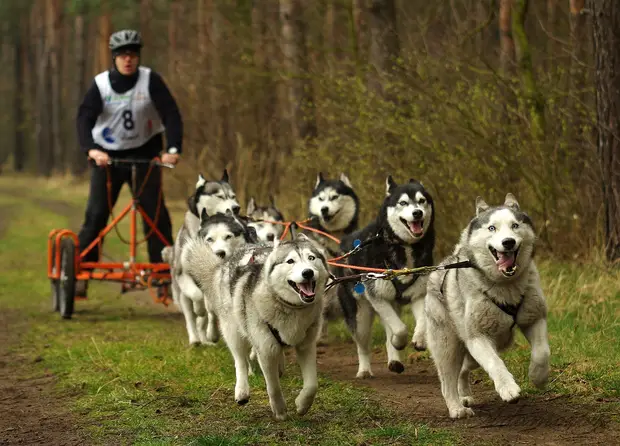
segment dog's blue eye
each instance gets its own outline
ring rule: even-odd
[[[492,225],[488,227],[488,229],[490,232],[494,232],[496,231],[496,227]]]
[[[409,203],[405,201],[401,201],[399,204],[404,207],[405,206],[409,205],[407,204]]]
[[[515,223],[512,224],[512,229],[517,229],[519,228],[519,224]]]
[[[421,199],[417,202],[422,205],[423,203],[424,205],[426,201],[425,199]]]
[[[311,255],[309,257],[308,255],[308,260],[310,261],[314,261],[315,259],[315,257]]]
[[[212,243],[213,241],[213,239],[212,238],[208,238],[205,240],[209,243]]]
[[[289,264],[293,264],[296,262],[292,259],[290,259],[286,262]]]
[[[230,234],[226,236],[225,239],[226,240],[228,240],[232,238],[232,234],[231,236]]]

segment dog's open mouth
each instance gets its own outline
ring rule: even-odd
[[[311,303],[314,301],[316,293],[315,294],[316,281],[311,281],[300,283],[296,283],[290,280],[288,282],[291,287],[298,293],[302,302],[307,303]]]
[[[328,222],[334,219],[335,216],[339,213],[341,209],[338,209],[337,211],[330,215],[328,214],[321,214],[322,219],[326,222]]]
[[[509,277],[513,276],[516,272],[518,267],[516,261],[518,254],[518,250],[501,252],[490,246],[489,245],[489,249],[495,260],[496,265],[498,269],[504,276]]]
[[[401,221],[407,228],[412,234],[415,237],[420,237],[423,235],[424,231],[423,232],[424,224],[424,220],[422,219],[409,222],[401,217]]]

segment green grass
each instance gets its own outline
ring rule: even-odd
[[[50,229],[70,226],[75,229],[75,222],[49,208],[36,206],[37,201],[49,197],[75,205],[78,220],[83,210],[85,195],[82,187],[69,188],[62,182],[35,181],[28,190],[25,179],[0,177],[0,214],[4,208],[11,210],[0,244],[0,262],[8,267],[9,273],[0,275],[0,304],[3,308],[20,310],[21,327],[26,328],[16,349],[20,355],[38,359],[30,373],[53,372],[58,378],[58,391],[72,396],[74,416],[84,421],[94,442],[147,445],[322,444],[328,445],[385,444],[453,444],[459,440],[456,434],[437,430],[408,419],[407,414],[399,414],[380,406],[372,392],[320,376],[317,399],[310,412],[302,418],[294,414],[294,399],[301,386],[300,372],[295,364],[288,365],[282,384],[292,419],[277,423],[272,419],[262,376],[251,377],[251,402],[242,408],[234,404],[234,367],[228,351],[222,346],[211,348],[188,348],[183,317],[175,309],[153,304],[145,294],[119,294],[119,287],[109,284],[93,284],[89,290],[89,301],[77,302],[75,319],[64,321],[50,311],[49,284],[45,274],[46,256],[46,236]],[[127,247],[108,236],[106,251],[115,256],[122,254]],[[173,215],[174,221],[181,222],[180,215]]]
[[[97,442],[146,445],[322,444],[327,445],[390,444],[452,444],[461,442],[456,432],[433,429],[383,406],[372,391],[333,381],[321,374],[317,401],[305,417],[294,415],[294,399],[301,385],[298,367],[290,363],[283,379],[283,388],[291,416],[289,421],[279,423],[272,420],[262,376],[251,378],[252,395],[249,405],[240,408],[233,403],[234,367],[228,351],[221,345],[214,348],[188,348],[183,317],[173,308],[166,309],[143,294],[119,294],[120,287],[108,284],[93,284],[88,302],[77,302],[77,314],[72,321],[61,321],[58,315],[50,312],[49,284],[45,274],[46,256],[46,236],[51,228],[79,225],[86,197],[85,189],[60,180],[48,181],[0,176],[0,211],[3,233],[0,239],[0,259],[7,272],[0,276],[0,305],[6,309],[21,309],[20,317],[26,329],[14,350],[30,358],[41,357],[29,373],[53,372],[59,379],[58,391],[72,396],[74,414],[86,422],[89,433]],[[546,393],[574,395],[585,400],[616,399],[612,406],[619,414],[620,369],[620,273],[594,264],[559,264],[548,260],[538,263],[550,310],[549,325],[553,372]],[[520,333],[515,348],[505,355],[508,365],[526,394],[540,394],[528,383],[527,372],[530,350]],[[37,203],[51,199],[72,204],[76,214],[70,218]],[[120,259],[127,248],[113,236],[106,239],[106,252]],[[351,339],[341,323],[329,326],[330,338],[335,341]],[[384,335],[379,323],[374,325],[374,345],[384,345]],[[180,212],[172,214],[174,223],[182,221]],[[404,317],[411,327],[412,319],[408,309]],[[478,371],[475,376],[488,381],[485,374]],[[126,192],[119,203],[128,198]]]

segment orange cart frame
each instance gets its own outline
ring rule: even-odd
[[[52,286],[53,309],[60,312],[62,317],[67,319],[71,318],[75,299],[75,283],[79,280],[91,280],[108,281],[121,283],[121,293],[149,289],[155,302],[168,306],[171,300],[170,293],[170,265],[164,262],[158,263],[136,263],[136,251],[139,244],[152,236],[156,236],[167,246],[171,245],[156,227],[156,223],[146,213],[139,203],[139,198],[154,166],[173,168],[171,164],[162,163],[157,157],[152,160],[114,159],[110,161],[110,165],[125,165],[131,167],[132,199],[117,216],[113,216],[112,220],[87,247],[80,251],[78,237],[73,231],[66,229],[54,229],[49,233],[47,243],[47,274]],[[109,233],[128,215],[130,220],[129,260],[121,262],[86,262],[82,260],[95,246],[99,247],[100,256],[104,237]],[[138,192],[136,194],[136,165],[149,163],[149,169]],[[142,216],[150,230],[142,241],[137,240],[137,214]],[[111,184],[109,168],[107,186],[109,196]],[[155,288],[162,288],[164,293],[157,293]],[[158,207],[161,204],[162,195],[160,191]],[[162,182],[160,189],[164,187]]]

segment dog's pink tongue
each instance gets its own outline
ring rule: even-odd
[[[410,229],[413,234],[418,234],[422,233],[423,230],[422,223],[421,221],[412,221],[414,222],[410,222],[409,225]]]
[[[515,260],[515,255],[514,251],[505,253],[499,252],[497,252],[498,259],[496,262],[497,266],[501,269],[505,270],[513,266],[514,266]]]
[[[302,293],[306,296],[310,297],[315,295],[315,293],[313,289],[312,283],[300,283],[299,282],[298,287]]]

